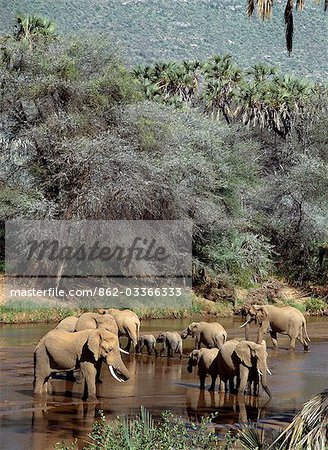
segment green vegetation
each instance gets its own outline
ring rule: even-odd
[[[205,59],[214,54],[233,54],[238,64],[244,68],[260,62],[267,62],[279,67],[289,74],[307,77],[316,80],[323,80],[327,79],[326,48],[328,37],[327,15],[323,14],[322,5],[317,5],[315,1],[307,0],[304,11],[295,13],[294,18],[295,23],[293,51],[290,57],[285,49],[284,22],[285,3],[274,2],[274,15],[269,22],[255,16],[249,20],[247,16],[247,0],[228,0],[224,1],[202,0],[175,1],[173,8],[171,2],[164,0],[119,0],[112,2],[100,2],[96,0],[59,0],[49,3],[39,0],[1,0],[2,31],[12,33],[15,14],[20,11],[26,14],[35,14],[48,17],[56,22],[59,34],[102,34],[107,39],[122,46],[126,61],[129,65],[154,63],[160,61]],[[269,2],[258,2],[263,5]]]
[[[309,298],[305,303],[305,310],[310,314],[322,314],[327,308],[327,304],[323,299],[319,298]]]
[[[239,431],[233,437],[228,433],[224,442],[220,442],[211,425],[211,421],[213,417],[203,418],[200,424],[187,424],[169,412],[163,413],[159,421],[155,421],[149,411],[142,407],[140,415],[132,418],[125,416],[118,418],[114,421],[108,422],[100,410],[100,419],[94,423],[92,431],[89,435],[90,441],[82,450],[96,450],[101,449],[108,450],[125,449],[129,450],[160,449],[170,450],[175,449],[183,450],[202,449],[236,449],[243,448],[247,450],[304,450],[309,449],[322,450],[327,448],[327,438],[326,427],[328,412],[327,406],[328,396],[328,390],[324,390],[307,401],[288,427],[280,433],[270,431],[270,436],[264,428],[260,430],[253,424],[243,425]],[[67,445],[63,442],[55,445],[56,450],[74,450],[78,448],[77,442]]]
[[[327,89],[277,74],[275,69],[261,64],[242,71],[230,56],[215,56],[201,63],[160,64],[131,71],[122,64],[115,49],[102,39],[65,39],[41,32],[32,46],[14,36],[3,39],[0,54],[1,89],[0,93],[1,137],[1,220],[19,217],[38,219],[130,219],[153,220],[192,219],[194,223],[193,244],[193,284],[196,289],[207,280],[219,288],[223,278],[232,286],[248,287],[264,281],[268,275],[282,275],[295,284],[327,283],[328,255],[326,251],[328,213],[326,195],[328,189],[327,166]],[[46,29],[51,22],[44,21]],[[194,304],[194,310],[202,309]]]
[[[231,55],[222,56],[218,55],[202,62],[196,61],[177,63],[158,63],[153,66],[139,66],[134,71],[135,76],[141,81],[146,98],[183,108],[192,106],[214,118],[223,119],[229,124],[241,122],[245,125],[264,129],[268,129],[284,139],[290,134],[296,121],[310,121],[322,108],[321,96],[327,96],[327,91],[318,85],[280,74],[275,67],[263,64],[257,64],[245,71],[241,70],[234,62]]]
[[[184,450],[199,449],[216,449],[220,448],[217,437],[213,432],[208,432],[208,424],[212,418],[204,419],[199,425],[191,424],[187,427],[183,421],[169,412],[163,412],[160,421],[155,421],[149,411],[141,407],[141,414],[133,418],[119,417],[114,421],[108,422],[102,412],[100,412],[100,420],[95,422],[92,431],[89,436],[90,442],[82,449],[87,450],[119,450],[123,449],[130,450],[158,450],[163,449],[167,450],[174,449]],[[59,443],[54,447],[58,450],[74,450],[78,448],[77,442],[67,446],[63,443]]]
[[[78,316],[84,312],[90,310],[90,308],[85,309],[81,308],[67,307],[53,307],[45,306],[41,307],[36,303],[24,301],[24,302],[12,304],[10,306],[0,305],[0,324],[27,323],[33,323],[42,322],[55,323],[70,315]],[[193,317],[198,315],[229,316],[233,315],[233,304],[231,303],[222,301],[214,303],[193,295],[193,300],[192,305],[188,308],[183,308],[143,307],[132,308],[140,319],[181,318]]]
[[[12,307],[0,306],[0,324],[28,323],[46,323],[59,322],[64,318],[71,315],[79,315],[84,311],[71,308],[37,308],[33,305],[32,307],[27,304],[25,304],[20,307]]]

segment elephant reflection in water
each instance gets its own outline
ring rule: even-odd
[[[262,416],[265,406],[268,402],[258,397],[250,396],[237,396],[230,393],[214,393],[213,391],[207,392],[204,390],[200,390],[196,403],[195,391],[188,388],[186,400],[186,407],[188,414],[189,421],[200,422],[201,418],[211,413],[218,413],[217,417],[212,421],[215,423],[234,424],[238,422],[243,422],[247,423],[249,420],[254,421],[258,420]]]
[[[84,402],[79,399],[73,403],[63,404],[59,407],[53,407],[46,401],[35,401],[34,406],[35,410],[32,414],[31,428],[32,432],[32,440],[30,448],[37,449],[47,449],[54,448],[54,444],[63,440],[67,443],[71,443],[77,438],[85,438],[85,435],[91,431],[93,423],[98,415],[98,410],[101,408],[99,404]]]

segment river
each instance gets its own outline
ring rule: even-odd
[[[187,421],[197,421],[204,415],[217,412],[216,422],[218,432],[223,432],[243,421],[251,420],[279,426],[283,421],[289,421],[309,397],[327,387],[328,358],[327,353],[328,331],[328,319],[312,317],[307,319],[312,348],[310,352],[303,352],[301,344],[297,343],[295,352],[287,351],[287,339],[278,334],[279,350],[273,350],[271,342],[267,337],[269,358],[268,365],[273,375],[268,381],[272,394],[271,401],[262,390],[259,397],[240,397],[199,390],[198,375],[186,371],[188,353],[193,347],[193,340],[188,338],[184,343],[184,359],[157,358],[146,355],[123,355],[124,361],[130,372],[131,378],[125,383],[120,384],[113,379],[104,366],[102,374],[103,383],[98,386],[98,404],[90,404],[80,401],[82,386],[62,379],[54,380],[54,393],[42,402],[33,400],[32,386],[33,376],[33,350],[39,339],[55,325],[51,324],[3,325],[0,329],[1,374],[0,386],[1,390],[0,409],[1,431],[1,448],[7,450],[51,450],[54,444],[63,440],[68,444],[77,437],[80,449],[85,444],[93,422],[101,409],[109,419],[124,413],[134,414],[139,411],[141,405],[149,409],[156,418],[164,410],[170,410]],[[141,333],[183,330],[192,320],[188,319],[142,320]],[[238,327],[242,322],[240,318],[223,318],[219,321],[228,331],[228,338],[243,337],[243,331]],[[253,324],[251,337],[255,339],[257,329]]]

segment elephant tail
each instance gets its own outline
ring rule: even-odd
[[[309,342],[311,341],[308,335],[307,330],[306,323],[305,318],[303,323],[304,333],[306,338]]]
[[[37,353],[39,346],[37,346],[34,351],[33,358],[33,363],[34,367],[33,372],[33,388],[34,388],[36,380],[36,369],[37,357]]]

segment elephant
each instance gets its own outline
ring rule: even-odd
[[[137,341],[139,337],[140,321],[137,315],[132,311],[128,309],[123,310],[115,309],[100,309],[99,312],[106,315],[109,314],[114,318],[117,324],[119,337],[122,336],[127,336],[128,342],[125,350],[129,352],[132,342],[134,349],[137,344]]]
[[[261,381],[262,387],[271,399],[271,393],[267,383],[267,378],[266,373],[271,373],[268,368],[267,363],[267,355],[266,344],[264,340],[259,344],[245,340],[241,341],[235,340],[230,340],[224,343],[216,359],[218,374],[220,378],[220,388],[226,387],[227,380],[230,382],[230,390],[232,390],[233,380],[236,375],[237,379],[236,392],[240,395],[244,395],[246,388],[247,382],[254,382],[254,391],[257,391],[257,384]]]
[[[136,349],[136,353],[141,353],[142,349],[146,346],[148,354],[149,355],[151,355],[153,350],[154,350],[156,357],[157,355],[157,351],[155,347],[156,345],[156,340],[154,336],[150,334],[148,335],[144,335],[140,337],[139,338],[137,342]]]
[[[65,318],[56,326],[56,329],[62,329],[69,332],[74,332],[76,329],[76,324],[78,320],[78,317],[73,316],[69,316]]]
[[[88,329],[103,329],[113,333],[118,337],[118,328],[115,319],[109,314],[102,314],[90,312],[86,312],[81,315],[78,319],[76,323],[75,331],[82,331]],[[102,361],[101,359],[97,364],[97,378],[96,376],[97,383],[101,383],[100,376]],[[82,382],[78,376],[75,381]],[[68,375],[72,380],[72,373]]]
[[[215,391],[215,385],[218,374],[216,359],[220,350],[216,348],[210,349],[202,348],[198,350],[193,350],[190,354],[187,366],[188,373],[192,373],[193,367],[198,366],[198,371],[200,382],[200,388],[201,390],[205,389],[205,378],[208,373],[211,377],[212,381],[210,386],[209,391]]]
[[[116,321],[112,315],[108,314],[102,314],[90,312],[86,312],[81,315],[76,322],[75,331],[82,331],[88,329],[104,329],[118,335],[118,327]]]
[[[186,329],[182,331],[181,335],[182,339],[186,339],[189,336],[196,337],[195,342],[195,349],[200,349],[202,344],[208,348],[220,348],[224,343],[227,339],[227,333],[223,326],[217,322],[210,323],[204,322],[192,322]]]
[[[173,357],[174,352],[175,353],[179,353],[181,360],[183,351],[182,344],[182,339],[179,333],[177,332],[173,332],[167,331],[169,332],[164,332],[159,334],[156,340],[157,343],[163,343],[163,347],[159,353],[161,357],[163,355],[162,354],[165,350],[167,347],[167,357]]]
[[[90,329],[72,333],[60,329],[56,329],[47,333],[40,341],[36,347],[34,353],[34,394],[39,395],[47,393],[47,383],[53,372],[81,370],[84,377],[84,389],[83,398],[92,401],[96,401],[96,374],[97,370],[96,365],[99,360],[104,360],[108,366],[110,373],[117,381],[122,382],[129,379],[129,373],[121,358],[118,338],[115,334],[108,331],[99,329],[95,330]]]
[[[248,339],[249,335],[249,324],[254,320],[259,326],[257,339],[257,343],[259,343],[263,340],[266,333],[269,330],[274,347],[278,350],[277,333],[288,335],[290,339],[289,346],[290,351],[295,349],[296,339],[300,341],[305,351],[309,351],[310,347],[308,343],[310,339],[307,332],[306,325],[306,321],[302,313],[297,309],[290,306],[278,307],[271,305],[252,305],[247,310],[246,322],[240,327],[245,327],[245,338]],[[305,339],[303,336],[304,332]]]

